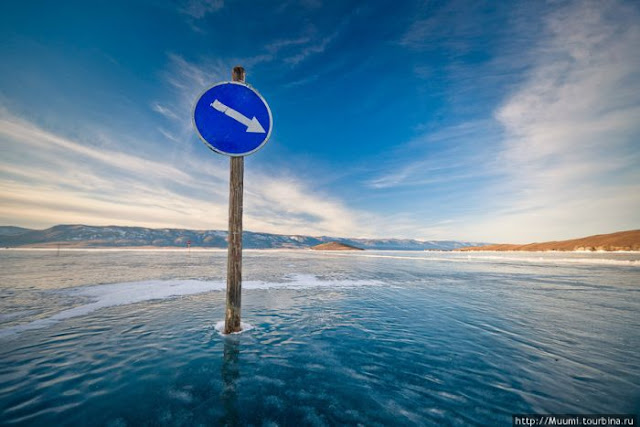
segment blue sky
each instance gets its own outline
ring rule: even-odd
[[[0,224],[42,228],[61,223],[214,229],[227,229],[228,159],[207,149],[195,134],[190,116],[198,94],[216,82],[229,80],[232,66],[244,65],[248,81],[268,100],[275,126],[269,143],[245,162],[245,230],[290,234],[522,242],[567,238],[640,228],[640,4],[632,1],[502,2],[462,1],[276,1],[192,0],[119,2],[4,2],[0,7]]]

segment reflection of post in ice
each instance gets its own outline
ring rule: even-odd
[[[238,416],[237,393],[236,386],[240,375],[238,362],[239,350],[239,341],[237,337],[231,336],[227,336],[224,340],[224,352],[222,368],[222,380],[223,384],[222,397],[222,401],[225,413],[221,421],[220,425],[237,425],[239,422]]]

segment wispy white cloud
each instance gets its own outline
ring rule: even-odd
[[[504,214],[492,228],[505,230],[505,224],[512,224],[511,229],[520,226],[519,237],[539,239],[610,231],[640,227],[640,156],[637,139],[640,132],[640,59],[640,15],[635,7],[617,1],[599,2],[586,1],[569,4],[552,13],[546,21],[546,36],[534,51],[537,60],[526,81],[506,99],[494,115],[507,132],[501,160],[509,179],[507,186],[512,196],[502,201]]]
[[[286,39],[280,39],[275,41],[271,43],[266,46],[266,50],[271,53],[274,54],[285,48],[289,48],[289,47],[307,44],[311,41],[311,38],[307,36],[294,38]]]
[[[46,131],[24,120],[13,117],[0,117],[0,134],[6,139],[2,141],[7,150],[20,151],[27,147],[43,152],[48,151],[55,155],[77,156],[104,164],[115,169],[126,171],[141,171],[158,179],[171,177],[182,182],[187,182],[192,178],[183,172],[169,165],[122,152],[103,148],[95,148],[71,140]]]
[[[492,164],[496,155],[496,139],[495,126],[487,121],[477,120],[434,130],[425,129],[425,126],[417,126],[423,133],[406,143],[399,146],[381,163],[381,170],[364,183],[369,187],[375,189],[391,189],[405,187],[427,186],[432,184],[463,180],[475,180],[483,176],[494,174]]]
[[[213,82],[229,80],[232,67],[238,64],[234,59],[226,60],[217,59],[197,65],[174,53],[169,53],[167,57],[168,61],[167,67],[163,74],[167,87],[165,92],[167,95],[162,102],[154,102],[151,106],[152,110],[157,112],[169,119],[163,124],[164,128],[161,132],[171,140],[186,141],[193,134],[192,119],[191,115],[197,98],[204,90],[211,86]]]
[[[295,54],[284,59],[285,62],[293,65],[297,65],[312,55],[324,52],[329,44],[337,37],[338,33],[339,32],[335,32],[330,35],[321,39],[317,42],[309,44],[301,48],[300,51]]]
[[[321,0],[301,0],[300,3],[305,7],[312,9],[316,9],[322,7],[323,3]]]
[[[323,53],[344,31],[349,24],[352,16],[347,16],[342,19],[338,25],[325,35],[318,34],[318,30],[313,26],[307,27],[304,33],[306,35],[293,39],[278,41],[270,45],[272,50],[274,46],[283,51],[278,56],[284,57],[283,61],[293,66],[295,66],[315,55]]]
[[[169,64],[169,69],[165,76],[166,80],[174,87],[181,90],[187,90],[193,93],[209,86],[211,82],[229,74],[232,68],[229,63],[220,61],[211,62],[203,66],[198,66],[186,60],[182,56],[175,54],[168,54]]]
[[[479,38],[485,30],[483,22],[479,17],[484,14],[496,13],[496,7],[489,8],[482,2],[472,2],[456,0],[444,3],[440,6],[434,6],[425,8],[429,15],[419,17],[413,20],[398,42],[402,46],[417,50],[427,50],[445,47],[449,49],[451,54],[467,50],[472,41]]]
[[[468,200],[456,200],[460,212],[447,211],[456,224],[444,224],[431,231],[455,237],[483,241],[536,241],[567,238],[640,227],[640,152],[637,138],[640,133],[640,28],[640,14],[634,5],[616,1],[576,1],[553,8],[542,18],[543,28],[533,40],[528,34],[520,37],[499,57],[491,61],[491,72],[508,73],[514,67],[521,76],[519,83],[506,86],[510,90],[495,110],[492,120],[466,123],[432,132],[427,128],[420,128],[424,133],[390,156],[380,173],[364,184],[378,192],[418,190],[441,184],[446,188],[455,188],[458,180],[465,184]],[[436,23],[418,22],[405,36],[403,43],[416,49],[427,49],[421,43],[427,41]],[[454,30],[463,34],[473,34],[476,28],[464,26]],[[531,22],[513,30],[527,32]],[[477,85],[484,81],[481,76],[474,77]]]
[[[224,0],[187,0],[184,5],[180,8],[181,12],[182,12],[196,19],[200,19],[211,13],[218,11],[224,7]]]
[[[170,119],[177,120],[179,119],[178,115],[170,109],[158,103],[154,103],[152,106],[153,111],[157,112]]]
[[[160,227],[185,227],[203,229],[226,229],[228,173],[220,162],[188,157],[178,165],[144,158],[138,155],[95,147],[51,132],[23,119],[5,113],[0,120],[0,147],[7,155],[0,162],[0,223],[42,227],[58,223],[121,224]],[[245,227],[250,230],[288,234],[305,234],[351,236],[370,236],[375,234],[374,224],[382,222],[383,218],[353,210],[334,197],[314,191],[310,185],[292,176],[266,174],[257,169],[247,173],[245,188]],[[38,152],[37,156],[31,156],[29,152]]]
[[[168,139],[174,142],[178,143],[182,143],[182,141],[177,137],[173,134],[165,129],[164,129],[161,127],[157,129],[160,133]]]

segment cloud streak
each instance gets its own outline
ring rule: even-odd
[[[487,241],[523,242],[559,239],[638,228],[640,224],[640,157],[637,138],[640,133],[640,26],[638,9],[622,2],[581,1],[563,4],[549,11],[542,19],[543,30],[536,40],[527,35],[517,37],[518,31],[526,32],[531,23],[511,30],[520,47],[509,45],[502,56],[492,59],[492,66],[499,65],[501,73],[509,74],[512,68],[519,70],[520,82],[506,87],[511,88],[486,120],[464,122],[433,132],[426,131],[394,152],[376,176],[366,181],[365,185],[377,192],[405,191],[415,195],[417,200],[432,188],[443,185],[455,194],[456,185],[463,184],[473,196],[453,201],[459,209],[447,211],[456,224],[442,223],[438,232],[466,239]],[[417,21],[400,42],[413,50],[428,49],[424,42],[435,29],[434,22]],[[464,35],[463,39],[473,34],[477,28],[465,25],[450,30]],[[436,223],[437,214],[430,220]],[[474,80],[481,81],[482,74]]]
[[[494,114],[507,133],[501,158],[509,183],[506,187],[513,196],[503,201],[503,213],[512,210],[513,214],[505,213],[500,220],[501,226],[509,223],[534,230],[537,238],[570,237],[566,230],[573,236],[636,227],[640,224],[640,198],[638,190],[640,160],[636,138],[640,131],[640,56],[640,18],[636,9],[619,2],[580,2],[569,4],[552,13],[546,20],[546,37],[536,47],[537,60],[524,83],[510,95]],[[533,237],[533,232],[520,234]]]
[[[112,150],[90,147],[79,142],[53,133],[23,119],[5,114],[0,120],[0,141],[3,152],[12,154],[0,161],[0,222],[33,227],[45,227],[58,223],[121,224],[157,227],[185,227],[201,229],[227,229],[227,173],[214,162],[189,157],[182,167]],[[316,193],[305,183],[291,176],[273,176],[254,170],[246,174],[245,225],[248,230],[278,233],[353,236],[370,236],[374,234],[368,224],[382,219],[347,208],[341,201],[329,196]],[[38,151],[39,157],[28,156],[30,151]],[[29,160],[23,163],[15,160],[26,156]]]
[[[224,7],[224,0],[187,0],[185,4],[180,8],[181,12],[193,18],[198,19],[202,19],[207,15],[214,12],[218,11]]]

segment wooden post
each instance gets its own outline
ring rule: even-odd
[[[244,157],[230,157],[230,187],[229,210],[228,247],[227,280],[227,291],[225,325],[224,333],[227,334],[241,331],[241,293],[242,271],[242,229],[243,201],[243,183]],[[237,66],[232,70],[232,81],[245,82],[245,68]]]

